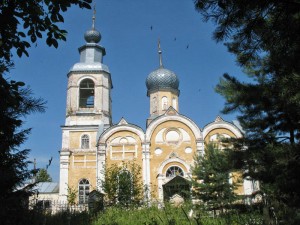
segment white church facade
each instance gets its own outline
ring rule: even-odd
[[[179,113],[179,80],[175,73],[163,67],[160,45],[158,50],[160,61],[157,69],[150,73],[146,79],[147,95],[149,99],[149,116],[146,122],[147,126],[145,130],[138,126],[129,122],[122,118],[118,124],[112,124],[112,107],[111,92],[113,87],[112,82],[112,76],[107,65],[103,64],[103,58],[106,53],[105,48],[100,45],[101,35],[94,27],[85,33],[86,44],[79,48],[80,61],[72,66],[67,75],[68,79],[66,113],[65,123],[62,127],[62,147],[60,153],[60,171],[59,196],[60,200],[66,200],[69,188],[77,190],[77,200],[79,204],[86,203],[89,191],[96,190],[102,191],[101,183],[104,179],[104,170],[114,164],[120,165],[124,162],[134,162],[141,167],[142,181],[144,186],[148,187],[146,194],[152,199],[160,201],[167,200],[174,195],[178,194],[178,190],[174,189],[172,193],[167,194],[164,190],[176,176],[189,180],[191,176],[191,169],[195,154],[204,155],[205,144],[216,140],[220,137],[242,137],[242,132],[237,126],[218,117],[201,129],[193,120]],[[245,180],[238,189],[238,193],[247,195],[252,193],[253,187],[250,181]]]

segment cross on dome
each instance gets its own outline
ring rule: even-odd
[[[99,43],[101,39],[101,35],[100,32],[95,29],[96,10],[96,5],[94,5],[94,7],[92,19],[92,29],[85,32],[84,37],[87,43]]]

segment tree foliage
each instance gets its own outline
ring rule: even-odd
[[[68,187],[67,190],[67,199],[68,205],[72,206],[76,204],[77,195],[78,191],[77,192],[76,188],[72,187]]]
[[[46,169],[43,168],[39,169],[39,170],[36,176],[36,181],[39,182],[52,182],[52,178],[51,177],[48,173]]]
[[[24,83],[5,80],[1,75],[0,78],[0,130],[0,176],[1,182],[0,189],[1,193],[0,200],[0,215],[1,221],[5,224],[19,224],[15,221],[21,219],[17,216],[23,216],[22,214],[26,208],[26,204],[19,204],[28,197],[30,186],[25,186],[24,181],[32,177],[32,171],[28,170],[28,165],[27,156],[29,152],[29,149],[20,150],[18,149],[20,145],[24,143],[31,129],[22,129],[23,121],[23,117],[34,112],[44,112],[44,103],[42,99],[32,97],[32,91],[28,88],[24,87]]]
[[[105,194],[106,205],[119,205],[124,207],[135,206],[140,205],[143,198],[143,188],[141,174],[141,167],[133,162],[129,162],[127,163],[123,162],[121,166],[114,164],[106,168],[105,175],[105,179],[106,180],[102,181],[103,185],[102,187]]]
[[[234,191],[238,184],[230,182],[228,181],[233,178],[232,175],[232,167],[229,161],[228,155],[226,151],[217,148],[212,144],[208,144],[206,147],[204,156],[200,155],[196,156],[195,160],[195,164],[193,170],[193,194],[195,198],[201,200],[206,210],[210,211],[214,210],[219,210],[223,212],[231,207],[233,202],[238,198]]]
[[[228,1],[218,0],[196,0],[195,5],[205,20],[211,20],[217,24],[213,36],[216,41],[224,42],[230,52],[235,54],[237,61],[247,75],[253,81],[243,83],[233,76],[225,73],[215,90],[227,100],[222,113],[237,113],[239,121],[245,132],[244,138],[234,142],[235,150],[231,155],[235,168],[243,169],[245,178],[249,176],[259,181],[264,198],[265,205],[275,210],[278,218],[290,224],[298,222],[290,222],[290,218],[296,218],[300,211],[300,186],[299,177],[300,165],[299,161],[300,155],[300,96],[299,92],[300,88],[300,38],[298,34],[300,30],[300,1],[296,0],[290,1],[279,1],[275,0],[261,1],[246,1],[232,0]],[[294,214],[287,216],[288,211]],[[266,224],[272,220],[265,220]]]
[[[7,0],[3,0],[0,6],[0,57],[3,62],[11,62],[12,50],[15,50],[18,56],[21,57],[24,53],[27,57],[29,55],[27,50],[31,45],[31,43],[36,43],[38,38],[42,38],[44,33],[46,34],[46,43],[50,46],[58,47],[58,40],[66,40],[67,31],[60,28],[57,24],[65,22],[62,13],[67,11],[72,6],[77,5],[81,8],[85,8],[89,9],[91,8],[90,4],[93,0],[62,0],[58,1],[50,0],[35,0],[29,1]]]
[[[32,171],[28,170],[28,158],[29,149],[19,150],[20,145],[24,143],[30,133],[31,129],[26,129],[22,128],[26,116],[32,113],[39,112],[43,112],[45,103],[42,99],[33,97],[32,91],[22,82],[18,82],[6,78],[11,69],[14,65],[13,60],[13,56],[15,51],[20,58],[24,54],[28,56],[28,48],[46,33],[47,36],[46,41],[47,45],[57,47],[59,40],[66,40],[66,31],[60,28],[58,24],[64,21],[62,13],[66,11],[73,5],[77,5],[81,8],[91,8],[89,4],[93,0],[62,0],[58,1],[50,0],[35,0],[31,1],[3,0],[0,5],[0,107],[0,174],[1,184],[0,189],[1,193],[0,202],[0,216],[1,224],[22,224],[23,219],[26,215],[28,208],[26,203],[31,185],[24,186],[24,183],[27,179],[32,177]]]
[[[196,9],[200,12],[205,21],[210,20],[216,23],[216,27],[213,36],[216,41],[225,41],[229,51],[235,54],[239,63],[243,66],[260,67],[262,57],[267,65],[266,72],[273,73],[273,72],[280,73],[282,76],[296,73],[299,74],[299,58],[300,38],[298,34],[300,33],[300,21],[299,17],[300,5],[300,0],[268,0],[264,1],[256,0],[248,1],[232,0],[228,1],[224,0],[195,0]]]

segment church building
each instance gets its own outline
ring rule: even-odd
[[[146,78],[147,95],[149,99],[149,115],[146,121],[146,131],[123,118],[116,124],[112,124],[112,105],[111,92],[113,87],[112,76],[107,65],[103,64],[103,58],[106,54],[105,48],[99,44],[102,35],[95,29],[93,21],[92,29],[87,31],[84,36],[86,43],[79,48],[80,61],[72,66],[67,75],[68,79],[66,113],[65,123],[62,127],[62,147],[60,153],[60,178],[59,195],[61,200],[66,200],[69,187],[77,190],[77,200],[80,205],[87,202],[88,194],[93,190],[101,190],[101,183],[104,179],[104,170],[114,164],[121,165],[122,162],[134,162],[141,167],[141,172],[143,185],[148,188],[148,197],[159,201],[168,200],[178,193],[177,188],[171,189],[171,193],[165,191],[168,186],[172,186],[173,179],[191,180],[191,170],[195,154],[203,155],[206,142],[218,141],[218,137],[242,137],[242,132],[237,126],[218,117],[201,129],[192,119],[180,114],[180,100],[179,79],[175,73],[164,67],[162,60],[162,52],[159,44],[158,52],[159,56],[159,65]],[[239,194],[251,194],[253,189],[250,181],[244,180],[238,190]]]

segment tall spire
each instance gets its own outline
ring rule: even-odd
[[[158,39],[158,47],[159,61],[159,66],[162,67],[163,67],[162,60],[162,53],[160,45],[160,39]]]
[[[94,4],[93,14],[92,21],[92,30],[95,30],[95,26],[96,12],[96,4]]]

